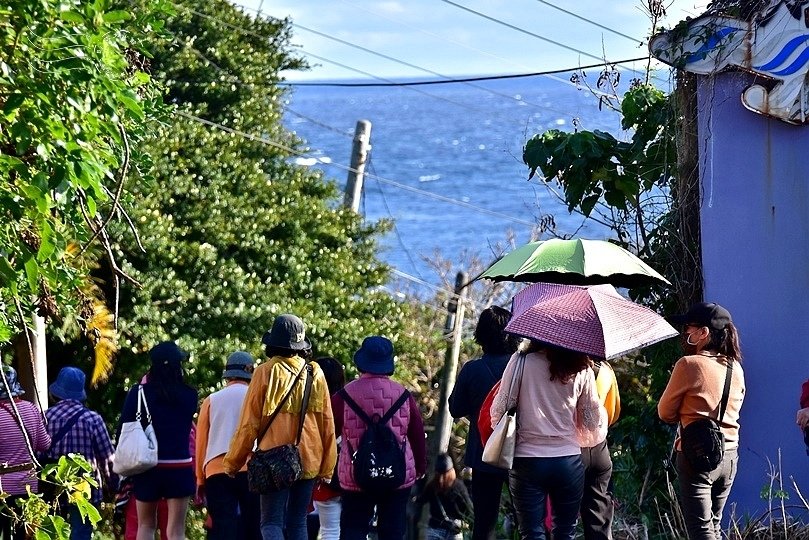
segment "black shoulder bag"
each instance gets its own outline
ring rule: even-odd
[[[302,374],[306,370],[306,379],[300,414],[296,440],[295,444],[287,444],[265,450],[255,450],[248,464],[247,470],[249,489],[255,493],[266,494],[280,491],[288,488],[302,476],[302,470],[299,449],[305,417],[308,407],[313,379],[313,368],[307,361],[304,366],[294,379],[289,389],[269,418],[268,422],[257,439],[259,444],[274,420],[294,390]]]
[[[706,418],[695,421],[680,429],[680,445],[685,459],[693,470],[700,473],[710,472],[716,469],[722,461],[724,454],[724,437],[720,428],[727,406],[732,377],[733,359],[727,359],[727,369],[722,398],[720,404],[718,419]]]

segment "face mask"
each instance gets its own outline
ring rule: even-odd
[[[698,351],[697,346],[699,341],[692,341],[692,335],[697,332],[695,331],[689,333],[685,333],[680,336],[681,346],[684,352],[688,355],[696,354]]]

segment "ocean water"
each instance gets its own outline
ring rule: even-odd
[[[549,129],[600,129],[625,138],[617,112],[599,108],[598,98],[585,88],[580,89],[543,77],[532,78],[430,86],[367,88],[297,87],[289,95],[285,124],[309,144],[309,157],[298,158],[299,163],[320,168],[343,187],[347,174],[344,168],[349,165],[354,127],[360,118],[372,122],[370,158],[360,210],[368,220],[393,219],[396,228],[383,239],[382,258],[400,272],[434,283],[439,279],[429,260],[439,256],[454,263],[459,271],[471,255],[490,263],[501,253],[498,249],[512,235],[518,245],[531,239],[535,224],[545,216],[553,216],[557,233],[590,238],[606,238],[606,230],[572,214],[541,180],[528,180],[528,170],[522,161],[522,146],[531,136]]]

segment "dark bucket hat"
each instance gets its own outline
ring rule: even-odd
[[[5,385],[0,383],[0,399],[7,399],[20,396],[25,393],[18,380],[17,372],[13,367],[4,365],[2,368],[5,373],[5,377],[11,393],[10,397]]]
[[[57,398],[65,400],[70,400],[85,401],[87,397],[85,389],[85,382],[86,378],[84,372],[76,367],[69,366],[61,369],[55,381],[49,387],[50,393]]]
[[[722,330],[726,328],[728,324],[732,322],[730,312],[719,304],[702,302],[692,305],[685,314],[676,315],[671,317],[672,322],[679,325],[692,325],[700,327],[706,327],[718,330]]]
[[[298,351],[311,349],[311,343],[306,337],[305,326],[302,320],[297,316],[290,314],[283,314],[276,317],[271,330],[265,333],[262,339],[262,344],[269,347],[276,347]]]
[[[386,338],[381,336],[371,336],[365,338],[360,349],[356,351],[353,358],[357,368],[363,372],[372,374],[387,375],[392,374],[394,370],[394,350],[392,342]]]
[[[244,351],[236,351],[228,356],[222,377],[226,379],[229,378],[236,378],[243,379],[248,381],[251,380],[254,366],[254,359],[250,354]]]

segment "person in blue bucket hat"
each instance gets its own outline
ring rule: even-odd
[[[92,467],[92,474],[98,486],[91,488],[91,503],[99,507],[102,501],[104,492],[111,493],[117,488],[117,477],[112,470],[114,450],[105,422],[98,413],[87,408],[84,404],[87,398],[85,386],[86,380],[84,372],[76,367],[68,366],[61,369],[56,379],[49,387],[49,392],[55,404],[45,412],[48,422],[47,429],[52,441],[50,449],[43,455],[42,460],[46,463],[57,463],[60,457],[73,453],[82,455]],[[63,510],[71,525],[71,540],[90,540],[93,528],[89,521],[84,522],[76,505],[68,504]],[[46,488],[42,491],[53,497],[52,490]]]
[[[342,540],[362,540],[368,536],[371,520],[376,509],[379,540],[399,540],[406,535],[407,513],[406,509],[411,486],[425,473],[426,461],[425,433],[421,414],[415,398],[401,385],[390,378],[394,371],[394,346],[390,340],[382,336],[365,337],[361,347],[354,353],[354,362],[361,375],[331,397],[336,431],[343,438],[337,465],[339,482],[343,491],[340,536]],[[373,418],[379,418],[379,423],[390,429],[397,441],[401,441],[402,456],[384,456],[383,460],[391,459],[397,466],[368,472],[359,460],[354,464],[355,457],[363,453],[360,442]],[[383,478],[382,486],[377,480]]]
[[[26,440],[26,434],[34,451],[40,453],[48,449],[50,445],[50,438],[45,427],[42,414],[34,404],[18,398],[25,393],[18,381],[17,374],[12,367],[3,365],[1,369],[3,377],[0,381],[0,431],[4,434],[0,446],[0,462],[20,466],[18,471],[0,474],[0,483],[5,498],[4,503],[12,508],[16,507],[16,501],[26,497],[28,488],[33,493],[39,493],[39,487]],[[14,521],[7,512],[0,512],[0,538],[15,540],[22,540],[26,538],[25,524]],[[19,412],[25,432],[21,428],[16,413]]]

